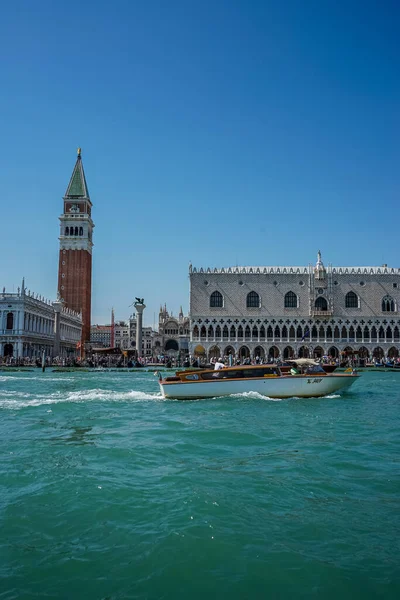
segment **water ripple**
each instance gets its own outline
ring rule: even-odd
[[[398,564],[400,545],[399,459],[400,391],[396,377],[391,374],[367,374],[349,394],[317,399],[270,401],[257,393],[195,402],[163,401],[153,374],[83,374],[57,378],[51,372],[37,379],[24,372],[0,378],[0,524],[2,533],[0,541],[0,598],[48,598],[123,599],[194,598],[229,596],[233,600],[275,598],[373,599],[379,597],[397,600],[400,583]]]

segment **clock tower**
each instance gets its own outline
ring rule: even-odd
[[[60,217],[60,243],[58,281],[58,291],[65,307],[82,313],[82,330],[81,347],[83,351],[84,343],[90,341],[92,266],[92,234],[94,226],[91,216],[92,205],[86,181],[81,155],[81,151],[79,147],[76,161],[70,181],[63,200],[64,204],[63,213]]]

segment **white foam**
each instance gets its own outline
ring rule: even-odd
[[[13,380],[17,380],[22,382],[29,381],[40,381],[46,383],[52,381],[72,381],[75,379],[72,377],[49,377],[45,375],[39,376],[31,376],[27,377],[23,376],[7,375],[0,375],[0,382],[5,382]]]
[[[117,402],[139,402],[149,400],[164,400],[159,392],[153,394],[134,390],[127,392],[123,392],[99,389],[83,390],[65,393],[61,392],[56,392],[50,395],[30,394],[23,394],[20,392],[1,392],[0,399],[0,408],[12,409],[16,410],[27,407],[73,402],[88,402],[92,401]]]
[[[263,395],[257,392],[252,391],[246,392],[236,394],[232,394],[228,397],[235,398],[245,398],[256,399],[272,401],[281,401],[281,399],[273,398]]]

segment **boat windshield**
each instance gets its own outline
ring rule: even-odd
[[[308,359],[300,359],[296,360],[288,361],[292,366],[290,373],[293,374],[299,373],[304,374],[325,374],[324,370],[320,363],[315,362],[314,360]]]
[[[279,375],[279,370],[275,367],[276,368],[269,367],[261,368],[259,367],[253,368],[250,367],[245,369],[241,368],[236,370],[237,369],[222,369],[215,371],[207,371],[199,375],[202,380],[212,380],[216,378],[221,379],[230,379],[247,378],[262,377],[275,376]]]
[[[321,365],[319,364],[315,365],[311,365],[306,368],[305,372],[308,373],[315,373],[319,374],[321,373],[325,374],[325,372]]]

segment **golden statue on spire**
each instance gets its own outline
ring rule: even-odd
[[[81,149],[82,148],[78,147],[77,152],[78,157],[82,156],[81,155]]]

